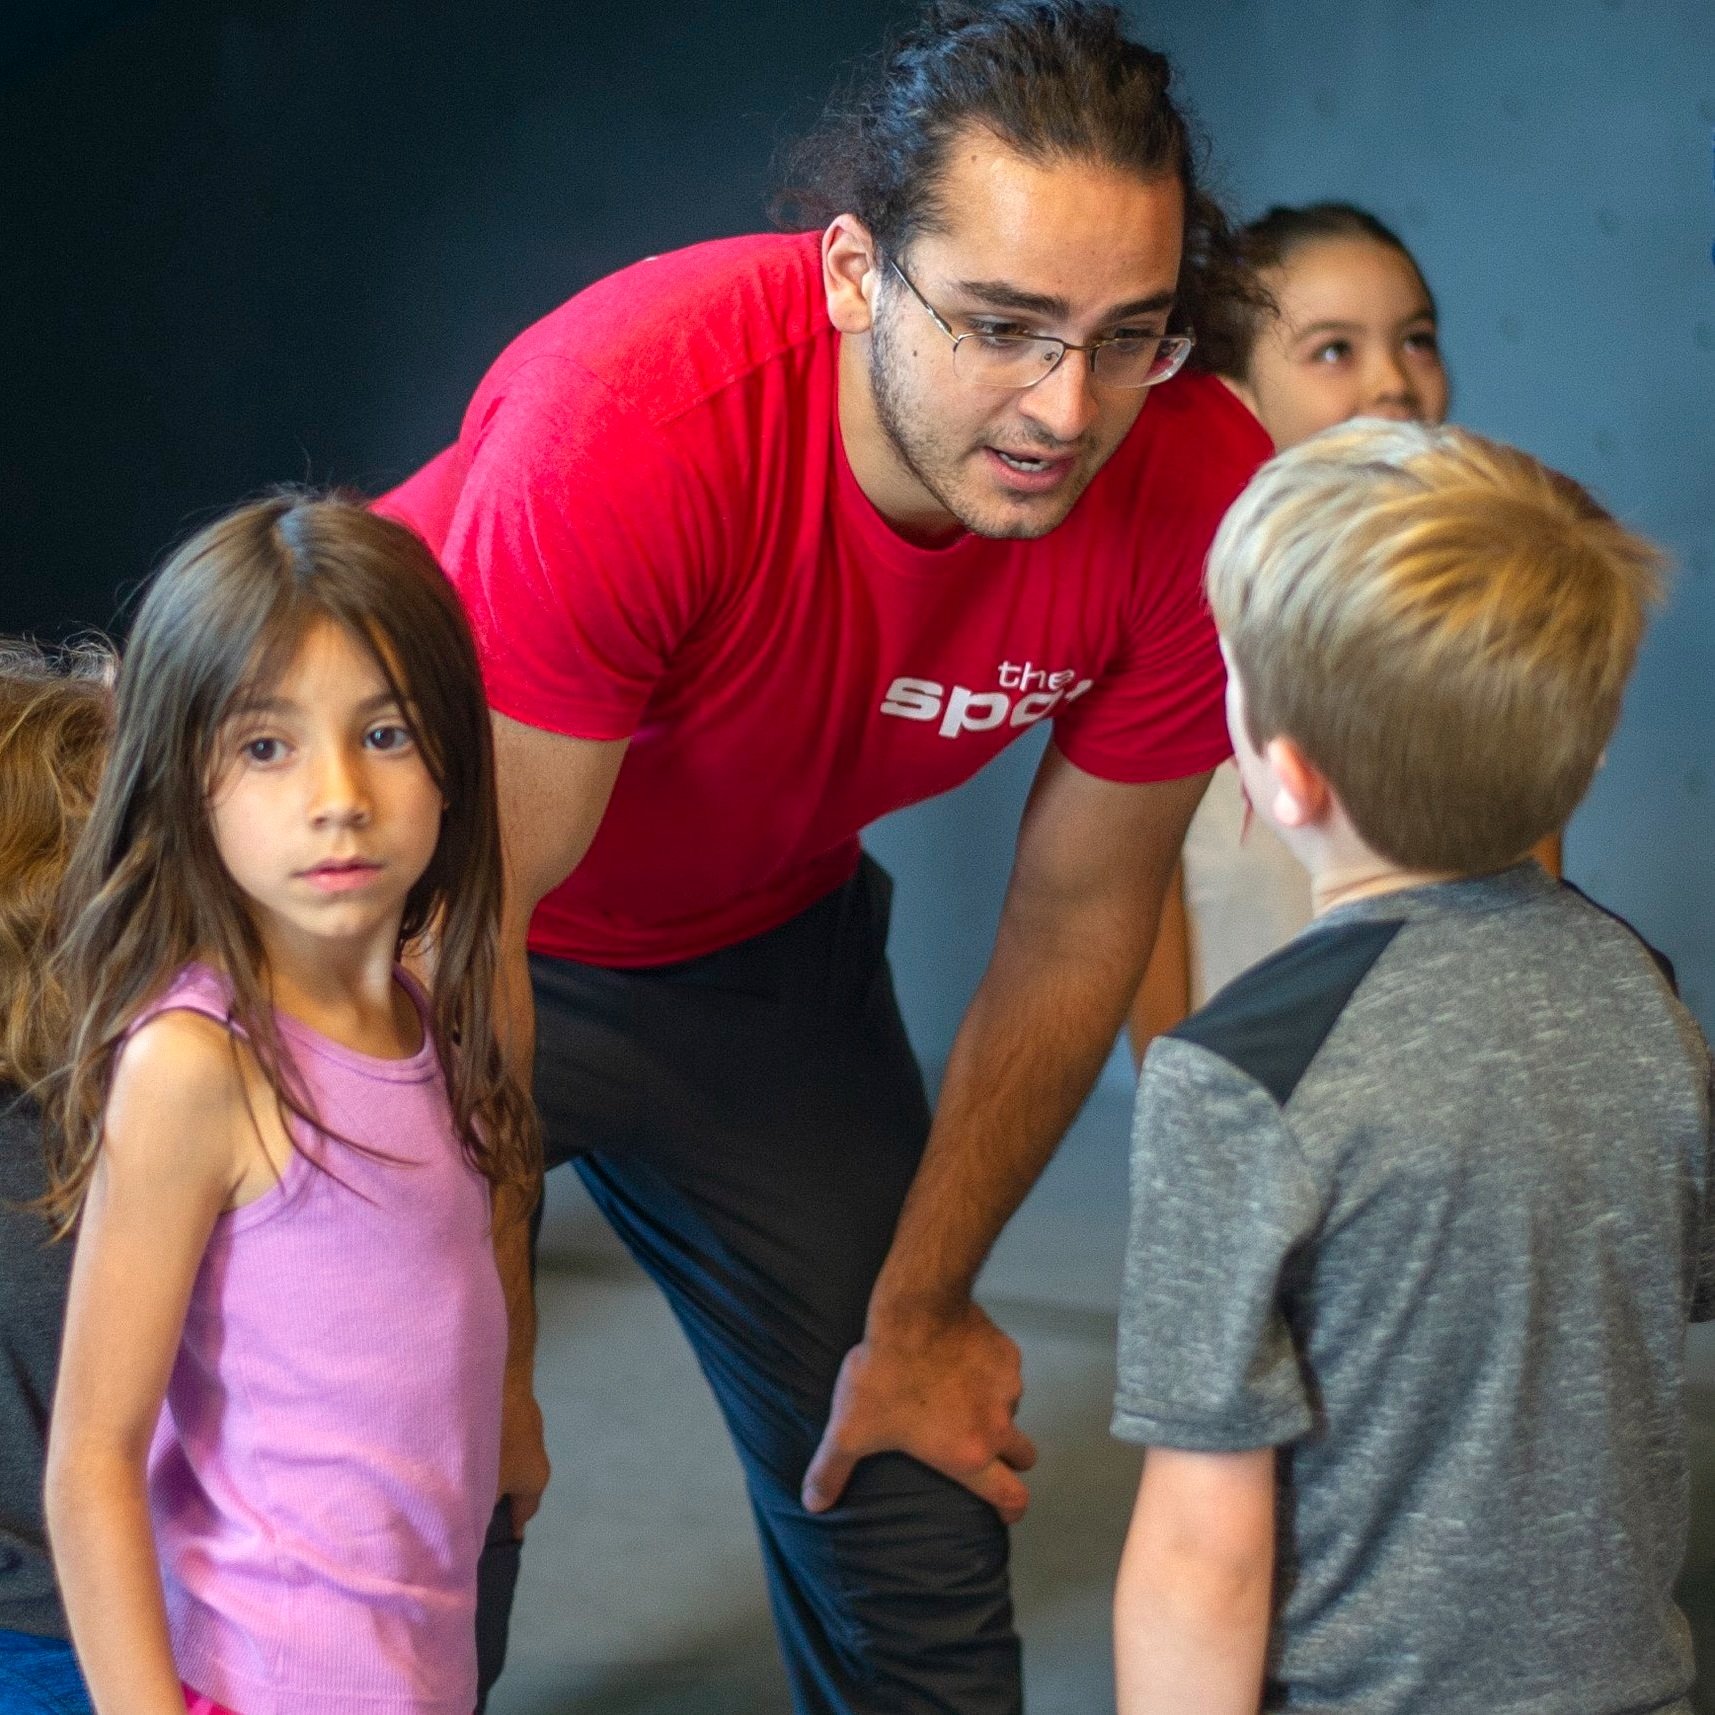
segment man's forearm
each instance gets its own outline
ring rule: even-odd
[[[871,1303],[870,1327],[953,1313],[965,1302],[994,1240],[1038,1178],[1105,1063],[1141,978],[1155,930],[1164,876],[1153,900],[1134,901],[1114,920],[1085,923],[1070,931],[1037,923],[1020,911],[1003,920],[990,964],[953,1045],[931,1137]]]

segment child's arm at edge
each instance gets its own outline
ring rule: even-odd
[[[102,1152],[83,1211],[52,1418],[46,1482],[48,1529],[74,1643],[99,1715],[183,1715],[184,1700],[171,1649],[146,1490],[146,1459],[178,1348],[189,1296],[215,1221],[244,1176],[242,1163],[258,1149],[232,1047],[223,1029],[208,1018],[182,1011],[164,1014],[138,1031],[119,1061],[106,1112]]]
[[[1260,1706],[1271,1610],[1275,1539],[1275,1454],[1272,1448],[1239,1452],[1195,1452],[1153,1447],[1147,1451],[1137,1500],[1120,1565],[1114,1608],[1118,1715],[1255,1715]]]

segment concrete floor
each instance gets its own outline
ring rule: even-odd
[[[556,1476],[528,1540],[507,1671],[490,1702],[494,1715],[789,1715],[738,1466],[690,1353],[660,1299],[587,1203],[573,1174],[553,1174],[541,1255],[539,1383]],[[1112,1576],[1135,1487],[1138,1454],[1109,1440],[1116,1293],[1126,1216],[1125,1152],[1129,1099],[1100,1090],[994,1255],[981,1283],[983,1302],[1024,1348],[1027,1392],[1020,1420],[1040,1445],[1031,1512],[1014,1534],[1015,1589],[1031,1710],[1099,1715],[1113,1709],[1107,1620]],[[1700,1636],[1700,1657],[1715,1660],[1715,1500],[1695,1510],[1684,1598]],[[1695,1489],[1715,1497],[1715,1343],[1693,1335]]]

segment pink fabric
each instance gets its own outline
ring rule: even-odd
[[[234,1711],[204,1696],[187,1685],[181,1685],[186,1701],[187,1715],[237,1715]]]
[[[281,1015],[279,1025],[322,1122],[364,1150],[301,1129],[280,1186],[217,1222],[197,1278],[150,1458],[150,1497],[178,1671],[210,1701],[252,1715],[468,1715],[475,1699],[474,1601],[477,1559],[496,1492],[506,1315],[490,1241],[488,1187],[461,1156],[431,1041],[409,1060],[380,1060],[345,1049]],[[225,1018],[224,982],[193,965],[144,1016],[179,1007]]]
[[[519,336],[492,367],[468,409],[459,441],[377,505],[422,533],[460,589],[479,641],[492,706],[527,725],[591,739],[631,739],[624,766],[589,853],[535,913],[531,945],[549,954],[605,965],[645,966],[694,957],[773,927],[844,881],[856,865],[859,831],[881,815],[958,785],[1041,720],[1070,761],[1104,779],[1134,783],[1202,773],[1228,755],[1220,657],[1202,589],[1203,563],[1217,523],[1271,447],[1255,418],[1214,378],[1187,374],[1155,390],[1126,438],[1059,526],[1036,541],[962,536],[934,550],[905,542],[876,511],[850,471],[837,422],[838,337],[828,320],[817,233],[727,239],[654,258],[594,284]],[[914,320],[912,339],[939,337]]]

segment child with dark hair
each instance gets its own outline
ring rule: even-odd
[[[54,1244],[52,1229],[32,1207],[47,1191],[39,1109],[31,1091],[55,1061],[64,1024],[64,1008],[44,969],[58,892],[73,846],[95,795],[110,722],[112,658],[93,646],[57,657],[23,642],[0,642],[0,1710],[7,1715],[86,1715],[89,1705],[73,1652],[49,1554],[41,1500],[49,1415],[71,1258],[70,1246]]]
[[[456,595],[414,534],[343,500],[283,495],[243,507],[200,532],[169,561],[143,603],[120,675],[110,761],[69,875],[58,963],[70,1022],[64,1069],[50,1085],[55,1212],[80,1226],[48,1458],[47,1514],[73,1635],[97,1705],[147,1715],[235,1708],[247,1715],[468,1715],[476,1696],[474,1617],[477,1559],[496,1489],[506,1312],[490,1240],[490,1190],[533,1186],[537,1155],[530,1103],[505,1073],[490,1020],[501,876],[490,732],[473,646]],[[425,991],[398,961],[433,927],[435,976]]]
[[[1255,1715],[1257,1707],[1371,1715],[1686,1711],[1691,1637],[1672,1596],[1687,1531],[1685,1325],[1715,1316],[1710,1054],[1661,960],[1632,931],[1526,856],[1580,801],[1610,740],[1658,581],[1658,555],[1574,485],[1518,451],[1448,427],[1360,422],[1329,430],[1268,463],[1224,519],[1209,558],[1208,590],[1229,666],[1228,717],[1244,791],[1310,875],[1315,924],[1149,1048],[1138,1098],[1114,1432],[1147,1449],[1115,1605],[1120,1715]]]

